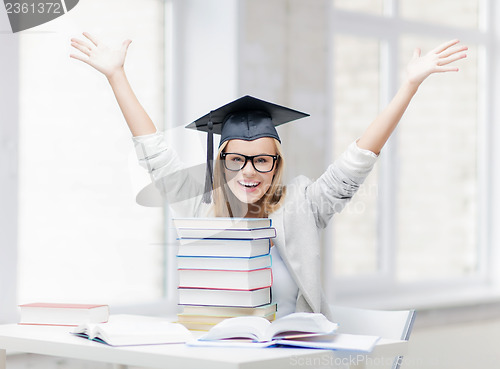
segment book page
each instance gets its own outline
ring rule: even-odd
[[[116,346],[123,345],[148,344],[153,344],[175,342],[185,342],[192,338],[192,334],[181,324],[173,323],[163,318],[129,315],[111,315],[108,323],[96,324],[88,324],[84,326],[90,339],[99,338],[108,344]],[[83,328],[79,327],[72,333],[81,332]]]
[[[360,352],[371,352],[379,340],[379,337],[375,336],[356,335],[348,334],[331,334],[333,335],[328,335],[295,339],[288,339],[273,341],[277,344],[288,346],[305,347],[312,348],[336,350],[344,350]]]
[[[200,338],[200,340],[216,340],[232,338],[248,338],[257,341],[262,341],[265,335],[266,329],[272,324],[266,319],[261,317],[247,316],[232,318],[223,321],[215,326],[205,335]]]
[[[86,323],[80,325],[74,329],[73,333],[79,334],[83,334],[87,335],[89,339],[92,339],[96,337],[98,333],[97,327],[98,323]]]
[[[268,329],[265,338],[267,339],[271,339],[276,336],[283,336],[283,333],[288,332],[293,335],[297,335],[300,332],[304,333],[325,334],[334,332],[337,329],[338,325],[327,320],[324,315],[316,313],[292,313],[274,321]]]

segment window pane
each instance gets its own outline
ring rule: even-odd
[[[52,301],[111,303],[137,303],[159,298],[163,293],[163,218],[161,208],[142,208],[136,204],[131,172],[138,164],[133,155],[131,136],[105,77],[84,63],[69,58],[71,37],[83,38],[80,25],[85,25],[85,30],[100,29],[106,24],[99,37],[112,39],[118,47],[127,36],[133,39],[136,46],[129,49],[126,67],[132,85],[156,123],[161,125],[163,98],[162,3],[157,1],[132,2],[88,0],[79,3],[75,9],[57,20],[20,35],[20,142],[19,191],[20,201],[19,224],[19,302]]]
[[[449,0],[417,0],[400,0],[400,12],[402,17],[408,19],[458,27],[477,28],[479,15],[479,0],[469,0],[465,1]]]
[[[345,10],[354,11],[364,12],[373,14],[377,14],[382,15],[383,11],[384,0],[355,0],[357,1],[349,0],[334,0],[334,7]]]
[[[379,92],[380,48],[379,41],[371,38],[361,38],[349,36],[335,36],[334,41],[334,134],[334,154],[336,158],[359,136],[378,113],[379,105]],[[336,216],[333,222],[334,258],[334,273],[338,276],[356,275],[366,273],[375,272],[377,268],[376,217],[377,185],[377,171],[376,167],[354,198],[341,213]]]
[[[468,59],[458,62],[461,72],[432,75],[421,86],[398,130],[399,163],[399,189],[397,197],[398,246],[397,259],[397,275],[401,281],[413,281],[440,277],[447,278],[469,275],[475,271],[477,266],[477,174],[477,115],[478,105],[477,48],[469,44]],[[404,35],[401,39],[401,60],[406,63],[410,59],[415,46],[421,47],[424,53],[444,40],[418,39]]]

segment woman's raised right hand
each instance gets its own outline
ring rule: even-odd
[[[80,51],[82,53],[72,54],[69,56],[86,63],[105,75],[109,79],[117,72],[124,69],[123,68],[128,47],[132,41],[130,40],[124,40],[120,49],[111,49],[98,40],[93,36],[83,31],[83,34],[90,42],[74,38],[71,39],[71,46]]]

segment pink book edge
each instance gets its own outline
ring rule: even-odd
[[[23,304],[18,306],[21,308],[26,307],[47,308],[57,308],[78,309],[89,309],[108,306],[107,304],[78,304],[56,303],[30,303],[28,304]]]
[[[259,290],[263,289],[267,289],[273,286],[272,285],[272,284],[267,286],[259,287],[252,289],[240,289],[222,288],[202,287],[196,287],[182,286],[178,286],[177,289],[200,290],[207,290],[226,291],[243,291],[250,292]]]
[[[18,325],[22,325],[41,326],[58,326],[73,327],[77,327],[80,325],[78,324],[51,324],[33,323],[19,322]],[[108,320],[105,321],[97,323],[95,324],[103,324],[108,322]]]
[[[262,270],[273,270],[269,267],[265,267],[265,268],[254,269],[248,270],[241,270],[221,269],[210,269],[190,268],[178,268],[179,271],[186,270],[200,271],[209,272],[242,272],[249,273],[256,272]]]

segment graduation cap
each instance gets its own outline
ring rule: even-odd
[[[264,137],[269,137],[274,138],[281,142],[275,127],[310,115],[308,114],[252,97],[247,95],[209,112],[205,115],[186,126],[186,128],[194,129],[208,133],[207,142],[207,163],[205,181],[205,189],[203,199],[204,203],[210,203],[210,194],[212,189],[213,175],[213,134],[220,134],[221,138],[219,146],[226,141],[233,139],[237,139],[250,141]]]

